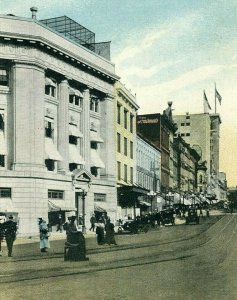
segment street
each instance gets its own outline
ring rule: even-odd
[[[70,296],[76,299],[199,299],[237,299],[236,284],[236,278],[237,256],[236,251],[237,241],[236,237],[237,221],[237,214],[217,215],[202,219],[199,225],[183,225],[167,226],[136,235],[116,235],[118,246],[97,246],[94,237],[87,239],[87,255],[90,261],[80,262],[63,262],[63,240],[52,241],[49,254],[39,254],[38,243],[22,244],[15,245],[13,259],[5,256],[0,258],[1,271],[0,276],[1,284],[0,299],[65,299]]]

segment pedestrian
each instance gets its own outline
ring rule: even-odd
[[[3,223],[4,232],[7,246],[8,252],[8,257],[12,257],[13,244],[16,238],[17,227],[17,223],[14,221],[13,220],[13,216],[11,215],[9,215],[8,220]]]
[[[68,216],[69,223],[67,223],[66,233],[67,235],[67,239],[70,243],[71,236],[74,233],[78,231],[78,229],[75,223],[76,217],[77,216],[70,216],[69,218]]]
[[[94,233],[96,221],[95,213],[94,215],[93,213],[90,219],[91,226],[89,230],[91,231],[91,229]]]
[[[5,216],[1,216],[0,221],[0,256],[2,256],[2,242],[4,239],[4,228],[3,223],[4,223],[6,219]]]
[[[62,225],[63,223],[62,219],[62,215],[60,212],[58,215],[58,221],[57,228],[56,232],[60,231],[61,234],[62,232]]]
[[[110,245],[111,244],[117,245],[116,240],[115,242],[115,237],[114,224],[112,223],[111,222],[109,218],[108,218],[105,226],[105,230],[106,234],[105,239],[106,243]]]
[[[104,243],[104,228],[105,226],[102,219],[100,218],[97,224],[96,231],[97,237],[97,241],[98,245],[103,245]]]
[[[48,227],[46,223],[46,221],[41,218],[39,218],[39,224],[40,240],[40,251],[43,252],[48,252],[49,247],[50,249],[49,238],[49,234]]]

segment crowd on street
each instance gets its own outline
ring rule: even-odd
[[[187,206],[179,204],[165,207],[160,211],[156,210],[152,212],[144,213],[134,218],[119,219],[113,224],[105,212],[96,218],[94,213],[91,217],[90,220],[91,225],[89,229],[90,231],[96,233],[97,245],[117,245],[115,237],[115,233],[122,233],[124,230],[136,235],[139,231],[147,232],[149,229],[170,224],[175,225],[175,220],[184,219],[189,215],[190,210],[195,210],[198,217],[209,217],[209,205],[199,205],[201,204]],[[76,222],[77,216],[70,216],[64,224],[59,216],[59,223],[56,230],[61,232],[66,231],[65,254],[65,259],[72,260],[86,260],[86,251],[84,234],[81,220],[77,226]],[[1,244],[5,238],[8,251],[8,256],[12,257],[13,244],[16,238],[17,230],[17,223],[13,220],[13,215],[0,219],[0,256],[2,256]],[[39,247],[41,253],[47,252],[50,247],[50,233],[49,226],[43,218],[38,218],[39,234]]]

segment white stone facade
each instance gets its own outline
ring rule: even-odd
[[[114,137],[114,109],[113,88],[114,82],[118,79],[114,72],[114,65],[109,61],[65,38],[35,20],[6,16],[0,16],[0,111],[3,129],[0,124],[0,210],[17,212],[19,219],[19,235],[32,235],[38,233],[37,217],[42,217],[48,220],[50,210],[56,210],[60,207],[66,219],[68,214],[82,214],[87,229],[91,215],[94,211],[95,206],[106,210],[111,219],[115,218],[117,202],[116,191],[116,169]],[[1,202],[9,205],[1,206]]]

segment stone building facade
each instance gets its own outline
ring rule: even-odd
[[[173,121],[171,108],[172,102],[168,102],[168,108],[161,114],[155,114],[139,115],[137,119],[137,131],[140,133],[153,143],[161,152],[161,193],[167,193],[171,187],[172,189],[174,182],[173,167],[173,138],[175,133],[177,129]]]
[[[203,172],[203,167],[200,171],[200,176],[204,176],[206,177],[201,179],[202,185],[199,179],[199,191],[204,192],[208,194],[213,198],[218,198],[219,192],[218,182],[219,162],[219,150],[220,128],[221,120],[219,114],[208,114],[210,113],[192,114],[187,113],[184,115],[173,115],[174,120],[177,125],[178,129],[175,135],[180,135],[185,141],[198,151],[201,157],[200,163],[204,163],[206,170],[205,175]]]
[[[126,202],[129,202],[133,196],[134,192],[134,184],[136,181],[136,118],[139,107],[136,102],[136,97],[118,80],[115,85],[114,93],[115,103],[114,101],[115,109],[114,121],[115,129],[116,159],[117,169],[117,184],[118,200],[118,204],[117,219],[122,218],[126,215],[133,216],[134,212],[134,208],[128,207],[131,205],[126,206]],[[121,203],[122,199],[123,198],[125,203]],[[124,195],[126,194],[126,200]]]
[[[0,142],[1,146],[0,155],[0,196],[6,206],[0,208],[3,212],[12,211],[18,213],[19,221],[19,233],[23,235],[30,235],[38,233],[37,218],[42,217],[54,224],[58,211],[63,214],[64,220],[70,214],[76,214],[78,219],[83,217],[84,226],[88,227],[90,217],[97,207],[104,209],[114,219],[116,212],[116,173],[114,143],[114,123],[113,119],[114,111],[113,86],[117,78],[114,71],[114,64],[44,25],[35,19],[29,19],[10,16],[0,16]]]
[[[157,208],[157,196],[160,191],[161,169],[161,153],[159,149],[147,139],[138,133],[137,136],[137,146],[136,150],[137,154],[137,180],[136,182],[138,186],[148,191],[147,194],[142,196],[140,204],[146,207],[146,201],[151,207],[151,211]]]

